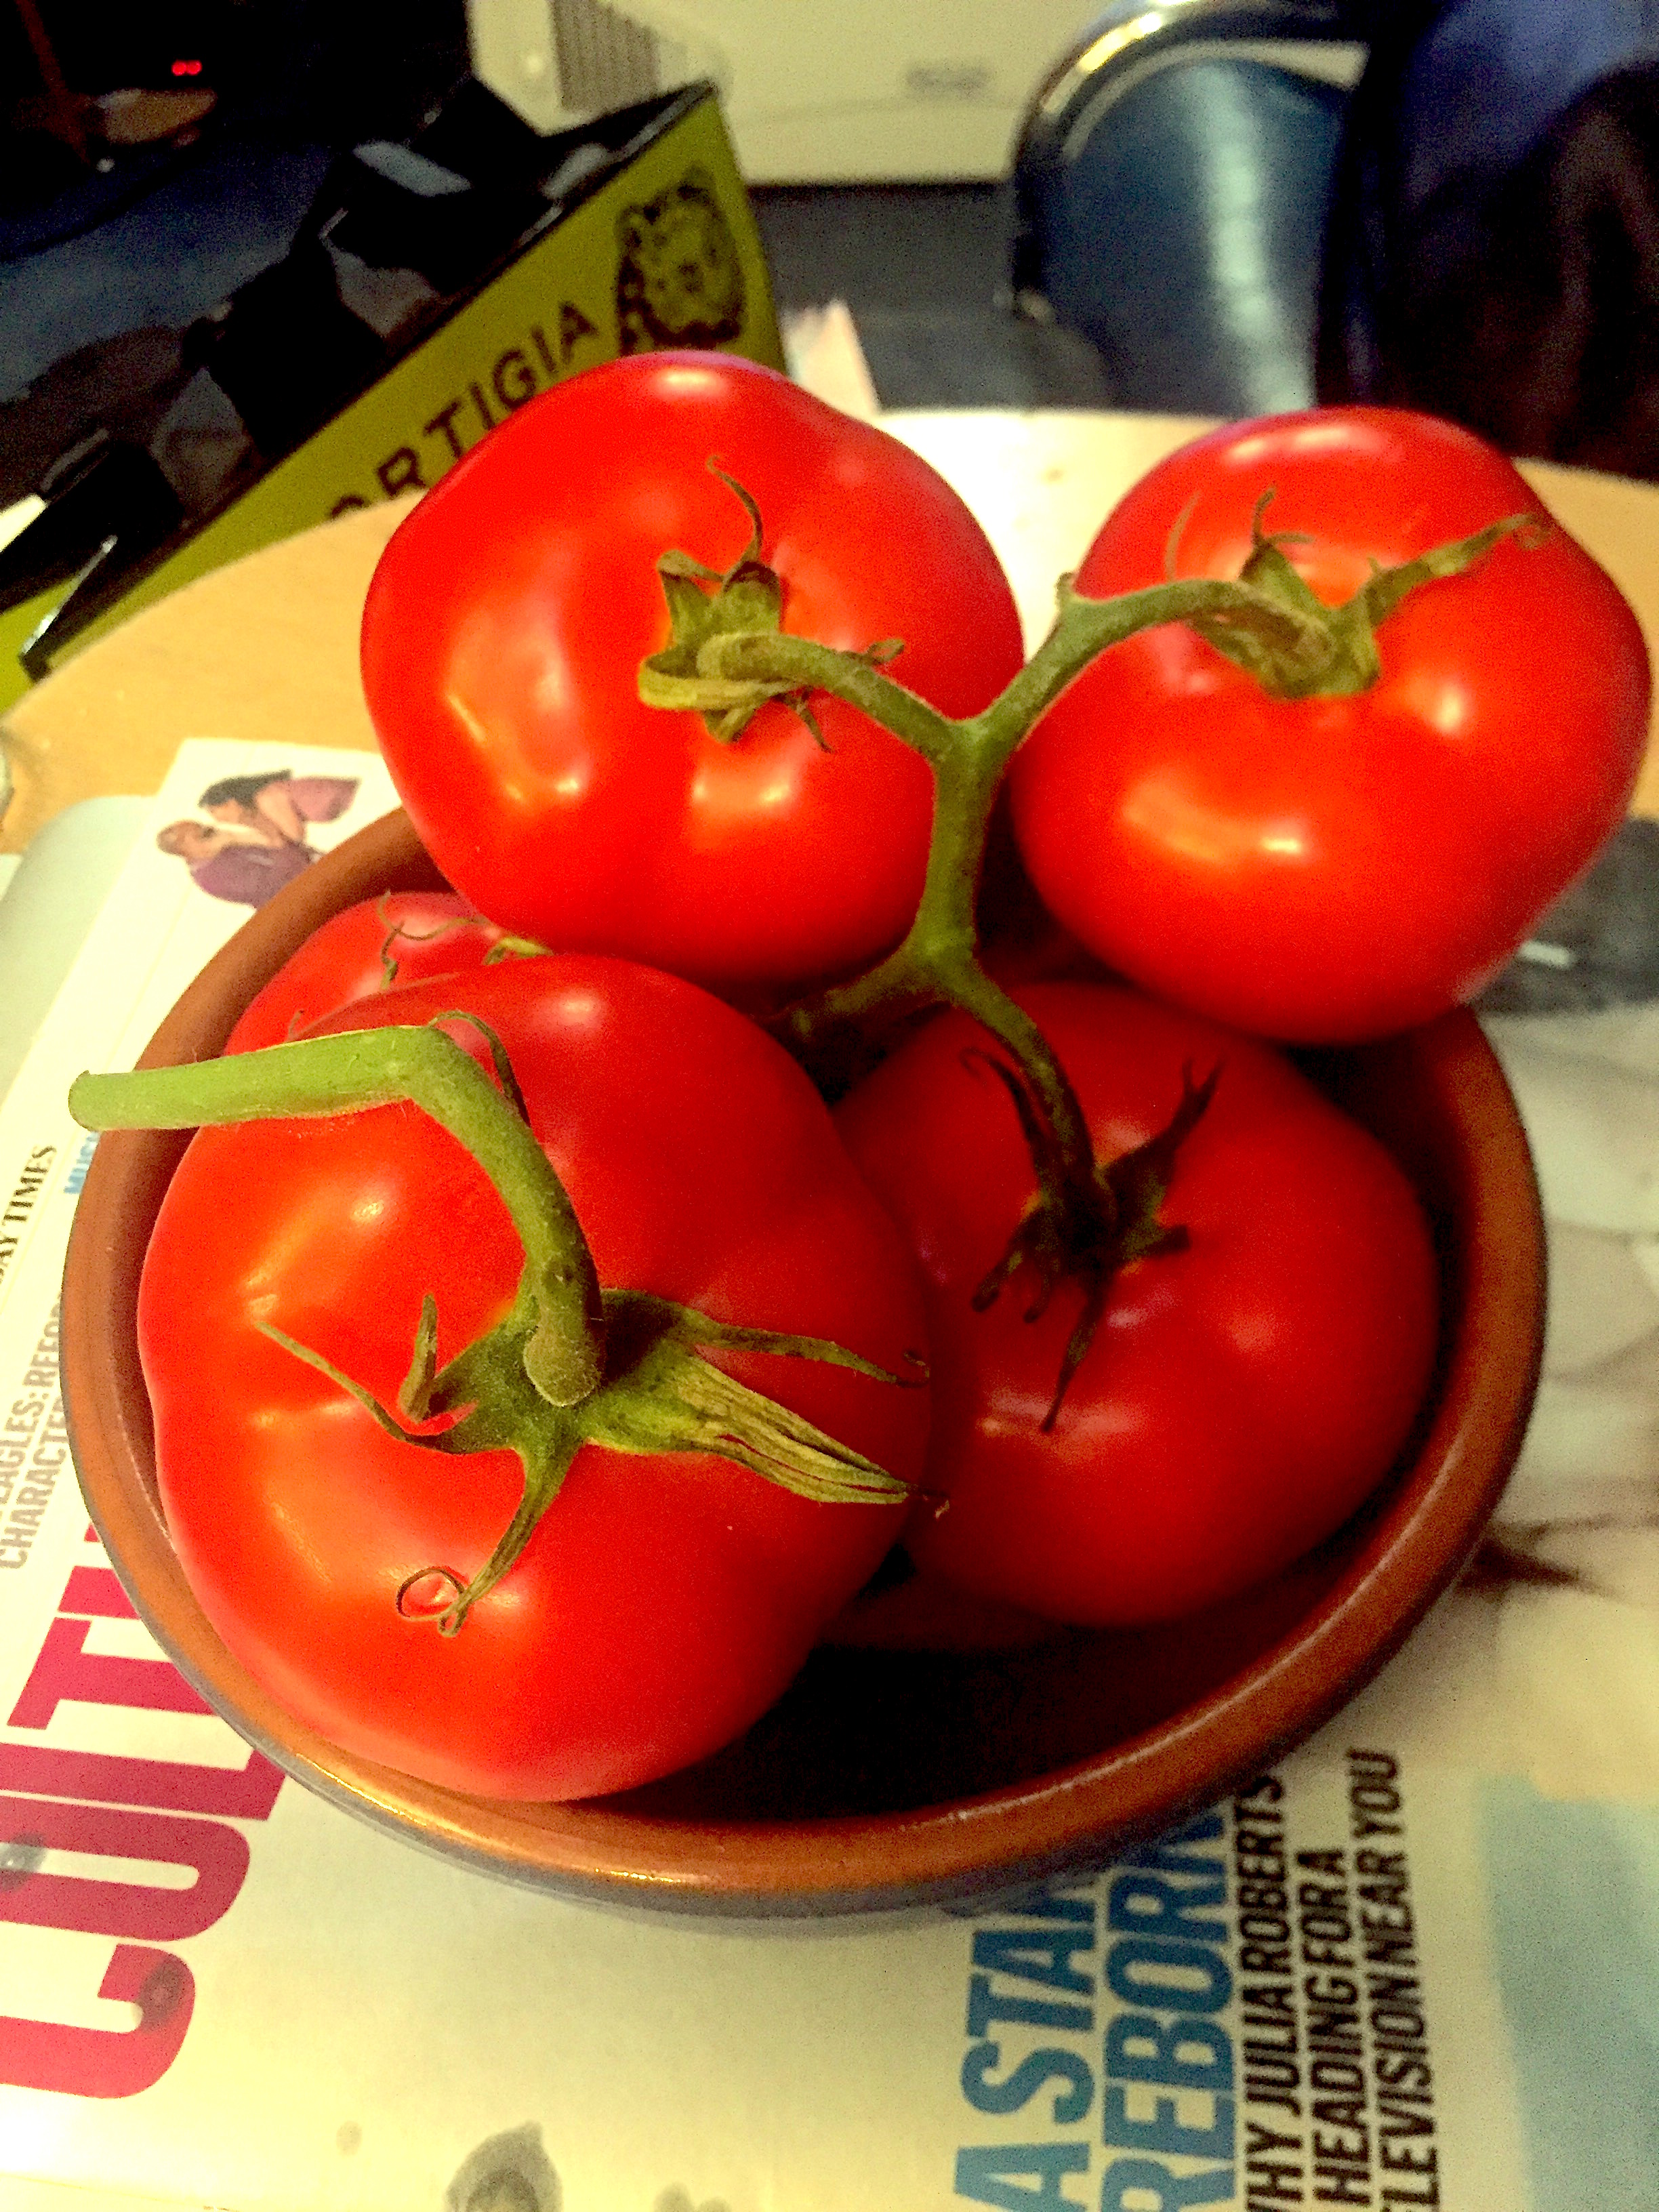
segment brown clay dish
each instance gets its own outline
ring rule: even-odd
[[[345,1754],[294,1722],[232,1659],[195,1603],[170,1545],[157,1500],[150,1421],[135,1343],[136,1293],[150,1225],[185,1138],[129,1132],[102,1138],[78,1206],[64,1284],[64,1374],[75,1455],[88,1509],[142,1616],[186,1675],[239,1730],[303,1782],[389,1831],[478,1869],[556,1892],[642,1904],[746,1914],[817,1914],[946,1901],[1092,1863],[1221,1795],[1312,1731],[1376,1672],[1457,1571],[1477,1540],[1517,1452],[1535,1385],[1542,1330],[1543,1236],[1528,1150],[1501,1072],[1471,1017],[1457,1012],[1408,1037],[1318,1059],[1316,1077],[1388,1143],[1423,1192],[1441,1241],[1445,1310],[1440,1364],[1431,1401],[1403,1462],[1359,1515],[1311,1558],[1247,1596],[1170,1628],[1122,1633],[1068,1632],[1030,1647],[978,1653],[821,1650],[783,1702],[742,1741],[701,1767],[622,1797],[549,1807],[480,1801],[429,1786]],[[246,1003],[328,913],[387,889],[434,888],[440,880],[401,813],[357,835],[256,914],[180,1000],[144,1055],[148,1065],[213,1055]]]

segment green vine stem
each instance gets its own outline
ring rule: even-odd
[[[752,501],[739,491],[754,530],[739,564],[723,576],[676,551],[659,562],[670,612],[671,643],[640,666],[638,695],[647,706],[700,712],[721,741],[734,741],[763,704],[780,702],[808,716],[812,695],[825,692],[857,710],[924,757],[935,779],[934,813],[922,896],[904,939],[869,971],[782,1010],[770,1026],[830,1096],[845,1088],[878,1059],[895,1030],[932,1006],[951,1005],[972,1016],[1008,1051],[1017,1079],[1010,1084],[1038,1179],[1038,1195],[979,1293],[987,1304],[1022,1264],[1037,1276],[1036,1310],[1067,1275],[1085,1284],[1085,1341],[1069,1351],[1049,1422],[1104,1302],[1102,1285],[1129,1254],[1111,1172],[1096,1161],[1082,1107],[1042,1031],[986,972],[978,957],[975,902],[994,802],[1012,753],[1054,701],[1102,653],[1142,630],[1185,622],[1275,696],[1289,699],[1363,691],[1380,673],[1375,629],[1412,590],[1473,567],[1503,538],[1547,530],[1539,516],[1516,515],[1373,577],[1343,606],[1328,608],[1293,568],[1280,538],[1263,534],[1264,497],[1252,519],[1252,551],[1237,579],[1178,578],[1106,600],[1082,597],[1062,578],[1055,621],[1047,638],[1002,693],[975,716],[945,717],[885,672],[899,647],[890,640],[852,654],[781,630],[782,585],[760,562],[761,531]],[[753,618],[758,576],[768,578],[763,619]],[[740,574],[744,596],[726,592]]]
[[[293,1042],[208,1061],[114,1074],[82,1073],[71,1086],[68,1103],[81,1126],[97,1130],[116,1127],[183,1128],[263,1119],[330,1116],[408,1101],[417,1105],[459,1141],[488,1176],[507,1208],[526,1257],[514,1310],[523,1332],[522,1365],[537,1394],[552,1406],[574,1405],[596,1388],[604,1370],[604,1320],[598,1279],[585,1237],[562,1186],[521,1115],[462,1046],[435,1026],[389,1025]]]
[[[398,1610],[452,1634],[519,1558],[585,1443],[636,1455],[694,1454],[732,1462],[815,1503],[902,1505],[911,1494],[902,1480],[785,1407],[746,1387],[701,1355],[720,1347],[827,1362],[890,1384],[926,1379],[919,1358],[903,1378],[827,1340],[726,1324],[646,1292],[600,1288],[586,1241],[564,1188],[530,1129],[520,1091],[499,1038],[474,1016],[458,1011],[425,1026],[382,1025],[185,1066],[77,1077],[70,1091],[70,1111],[86,1128],[185,1128],[264,1119],[343,1115],[407,1100],[421,1108],[464,1146],[503,1198],[526,1255],[518,1292],[507,1316],[438,1369],[436,1302],[425,1295],[395,1412],[318,1350],[262,1322],[259,1331],[352,1396],[389,1436],[422,1449],[458,1455],[512,1449],[525,1475],[521,1502],[484,1565],[469,1581],[436,1564],[405,1579]],[[496,1082],[439,1025],[466,1022],[489,1043]],[[441,1607],[407,1604],[414,1589],[435,1583],[445,1598]],[[415,1430],[446,1415],[453,1422],[434,1434]]]

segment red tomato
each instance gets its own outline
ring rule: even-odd
[[[436,1293],[441,1363],[510,1306],[522,1258],[501,1202],[455,1142],[416,1108],[398,1105],[340,1119],[260,1122],[198,1132],[167,1192],[144,1267],[138,1320],[166,1518],[192,1587],[224,1641],[272,1694],[328,1739],[394,1767],[475,1794],[548,1800],[626,1788],[698,1759],[748,1726],[783,1690],[822,1627],[880,1560],[903,1516],[901,1504],[812,1504],[720,1457],[581,1449],[522,1557],[451,1638],[398,1613],[399,1589],[434,1565],[470,1578],[517,1507],[523,1479],[510,1451],[447,1458],[387,1436],[341,1388],[258,1332],[270,1322],[392,1404],[408,1362],[423,1291]],[[729,1008],[680,980],[606,958],[528,959],[359,1003],[321,1027],[359,1030],[467,1007],[505,1041],[539,1139],[574,1200],[604,1284],[651,1291],[720,1320],[826,1338],[900,1374],[926,1343],[919,1286],[893,1228],[853,1168],[816,1093],[781,1048]],[[929,1395],[814,1360],[720,1351],[718,1364],[906,1480],[921,1472]]]
[[[321,925],[246,1007],[226,1042],[225,1052],[243,1052],[286,1042],[337,1008],[404,983],[479,967],[504,935],[499,926],[481,920],[465,901],[451,893],[394,892],[343,909]]]
[[[1503,542],[1475,569],[1414,591],[1380,626],[1381,679],[1358,696],[1277,701],[1188,628],[1151,630],[1107,653],[1065,694],[1014,758],[1010,788],[1018,836],[1032,878],[1057,918],[1116,969],[1162,995],[1253,1031],[1300,1041],[1361,1039],[1414,1024],[1475,994],[1514,953],[1540,913],[1583,868],[1624,814],[1645,743],[1650,682],[1640,629],[1611,580],[1565,532],[1553,527],[1541,544]],[[1543,512],[1515,468],[1464,430],[1426,417],[1376,409],[1337,409],[1228,427],[1182,450],[1153,471],[1109,516],[1076,576],[1079,591],[1100,598],[1163,580],[1171,544],[1178,575],[1237,575],[1251,550],[1252,512],[1271,490],[1264,526],[1322,600],[1334,605],[1365,584],[1372,562],[1390,567],[1511,514]]]
[[[743,551],[750,526],[736,498],[707,466],[711,456],[759,502],[765,557],[784,582],[783,629],[850,650],[901,637],[896,678],[953,716],[985,706],[1022,665],[1021,636],[1012,593],[976,522],[932,468],[883,432],[837,413],[778,375],[736,357],[669,353],[629,358],[589,371],[526,405],[443,478],[393,536],[370,586],[362,638],[366,696],[396,784],[424,843],[453,884],[499,923],[551,945],[621,952],[721,987],[792,983],[864,963],[903,933],[921,893],[932,808],[931,774],[919,757],[854,711],[826,697],[814,706],[823,743],[785,705],[767,705],[735,743],[715,740],[696,714],[646,708],[636,696],[638,664],[669,642],[656,559],[674,548],[720,568]]]
[[[1145,1624],[1204,1607],[1274,1573],[1344,1522],[1396,1458],[1425,1391],[1437,1339],[1437,1275],[1427,1228],[1414,1194],[1391,1157],[1269,1048],[1111,986],[1055,982],[1015,994],[1047,1032],[1073,1081],[1103,1160],[1141,1145],[1167,1125],[1182,1095],[1183,1073],[1222,1069],[1211,1105],[1182,1146],[1160,1218],[1189,1231],[1188,1249],[1135,1261],[1117,1274],[1103,1320],[1049,1434],[1041,1431],[1081,1294],[1062,1285],[1039,1320],[1027,1320],[1032,1291],[1018,1275],[982,1314],[970,1302],[1034,1191],[1034,1176],[1006,1091],[981,1060],[985,1036],[963,1015],[938,1017],[844,1101],[837,1117],[850,1151],[918,1255],[927,1286],[935,1406],[926,1487],[946,1504],[919,1500],[905,1540],[921,1567],[977,1594],[1079,1625]]]

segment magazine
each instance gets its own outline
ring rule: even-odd
[[[202,1705],[136,1620],[80,1505],[57,1385],[58,1287],[70,1216],[91,1152],[63,1103],[76,1071],[131,1065],[173,1001],[270,882],[311,862],[270,844],[271,823],[315,854],[395,804],[374,756],[198,742],[185,745],[0,1109],[0,2212],[161,2203],[252,2212],[1137,2212],[1330,2205],[1516,2212],[1659,2209],[1659,1006],[1492,1021],[1539,1152],[1555,1271],[1546,1382],[1528,1444],[1480,1559],[1375,1683],[1309,1744],[1176,1832],[1096,1871],[975,1908],[765,1926],[678,1920],[559,1900],[462,1869],[386,1837],[285,1778]]]

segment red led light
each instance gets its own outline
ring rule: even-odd
[[[175,59],[171,65],[171,74],[176,77],[198,76],[202,72],[203,64],[199,59]]]

